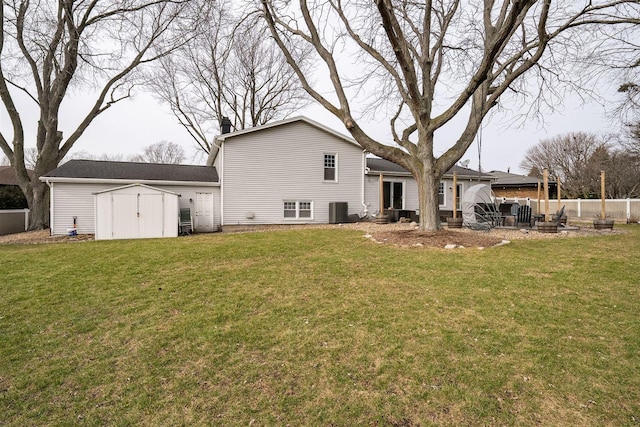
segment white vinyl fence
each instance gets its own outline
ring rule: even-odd
[[[29,222],[29,209],[16,209],[14,210],[0,210],[0,235],[4,235],[9,234],[23,232],[27,230]]]
[[[559,203],[557,199],[551,199],[549,202],[549,213],[554,214],[564,206],[564,211],[569,219],[586,220],[592,220],[600,217],[601,207],[601,199],[561,199]],[[605,204],[606,218],[613,219],[619,221],[627,221],[631,220],[635,222],[640,221],[640,199],[606,199]],[[541,199],[539,204],[536,199],[522,198],[504,198],[498,197],[495,203],[512,203],[516,202],[522,205],[529,205],[532,209],[533,214],[545,214],[545,201]]]

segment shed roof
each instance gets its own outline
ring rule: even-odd
[[[403,167],[398,165],[395,163],[385,159],[377,158],[367,158],[367,166],[372,174],[377,174],[381,173],[385,174],[404,175],[411,176],[411,173]],[[468,179],[477,179],[479,174],[478,171],[455,165],[449,170],[445,174],[446,177],[451,177],[455,171],[459,178]],[[484,174],[480,174],[480,178],[483,180],[487,180],[491,179],[491,176]]]
[[[88,160],[71,160],[40,178],[54,181],[58,178],[110,180],[168,181],[177,182],[190,182],[217,183],[219,178],[215,167],[209,166],[143,163]]]

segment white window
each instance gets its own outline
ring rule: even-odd
[[[283,208],[284,218],[291,219],[313,219],[313,201],[283,201]]]
[[[337,181],[337,156],[335,153],[331,154],[324,153],[324,181],[328,181],[335,182]]]
[[[311,202],[298,202],[299,209],[298,210],[298,214],[300,218],[311,218]]]
[[[296,218],[297,216],[297,209],[296,202],[289,201],[285,201],[284,204],[284,217],[287,218]]]
[[[438,192],[438,197],[439,205],[444,205],[445,203],[445,188],[444,183],[440,182]]]

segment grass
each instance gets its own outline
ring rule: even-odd
[[[229,235],[205,235],[175,239],[14,246],[0,245],[0,426],[46,425],[336,425],[422,426],[438,425],[640,425],[640,228],[628,227],[628,233],[602,237],[515,242],[500,248],[458,251],[403,249],[378,245],[362,238],[359,232],[343,230],[305,230]]]

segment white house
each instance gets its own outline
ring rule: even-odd
[[[210,159],[213,166],[167,165],[142,163],[76,160],[69,161],[40,179],[50,185],[51,221],[51,234],[64,234],[75,225],[78,233],[96,234],[96,227],[106,231],[115,224],[117,215],[127,215],[127,205],[113,202],[116,189],[133,184],[144,184],[145,193],[160,195],[177,194],[180,209],[189,208],[194,219],[194,232],[207,232],[227,228],[272,224],[327,223],[339,217],[341,222],[348,216],[367,217],[378,215],[380,208],[380,175],[383,175],[384,205],[414,216],[418,207],[417,184],[409,172],[392,162],[370,157],[353,139],[305,117],[297,117],[219,136],[216,140],[215,158]],[[488,177],[466,168],[455,167],[445,175],[440,187],[441,201],[440,206],[443,217],[452,211],[452,172],[458,173],[458,198],[475,180],[489,181]],[[166,222],[168,215],[158,208],[155,223]],[[136,187],[130,187],[124,193],[135,193]],[[118,234],[119,230],[110,230],[112,235]]]
[[[347,203],[348,214],[366,215],[364,195],[364,174],[366,154],[354,140],[308,118],[297,117],[258,127],[221,135],[216,141],[220,149],[214,163],[221,177],[221,218],[223,226],[265,224],[328,223],[331,203]]]

